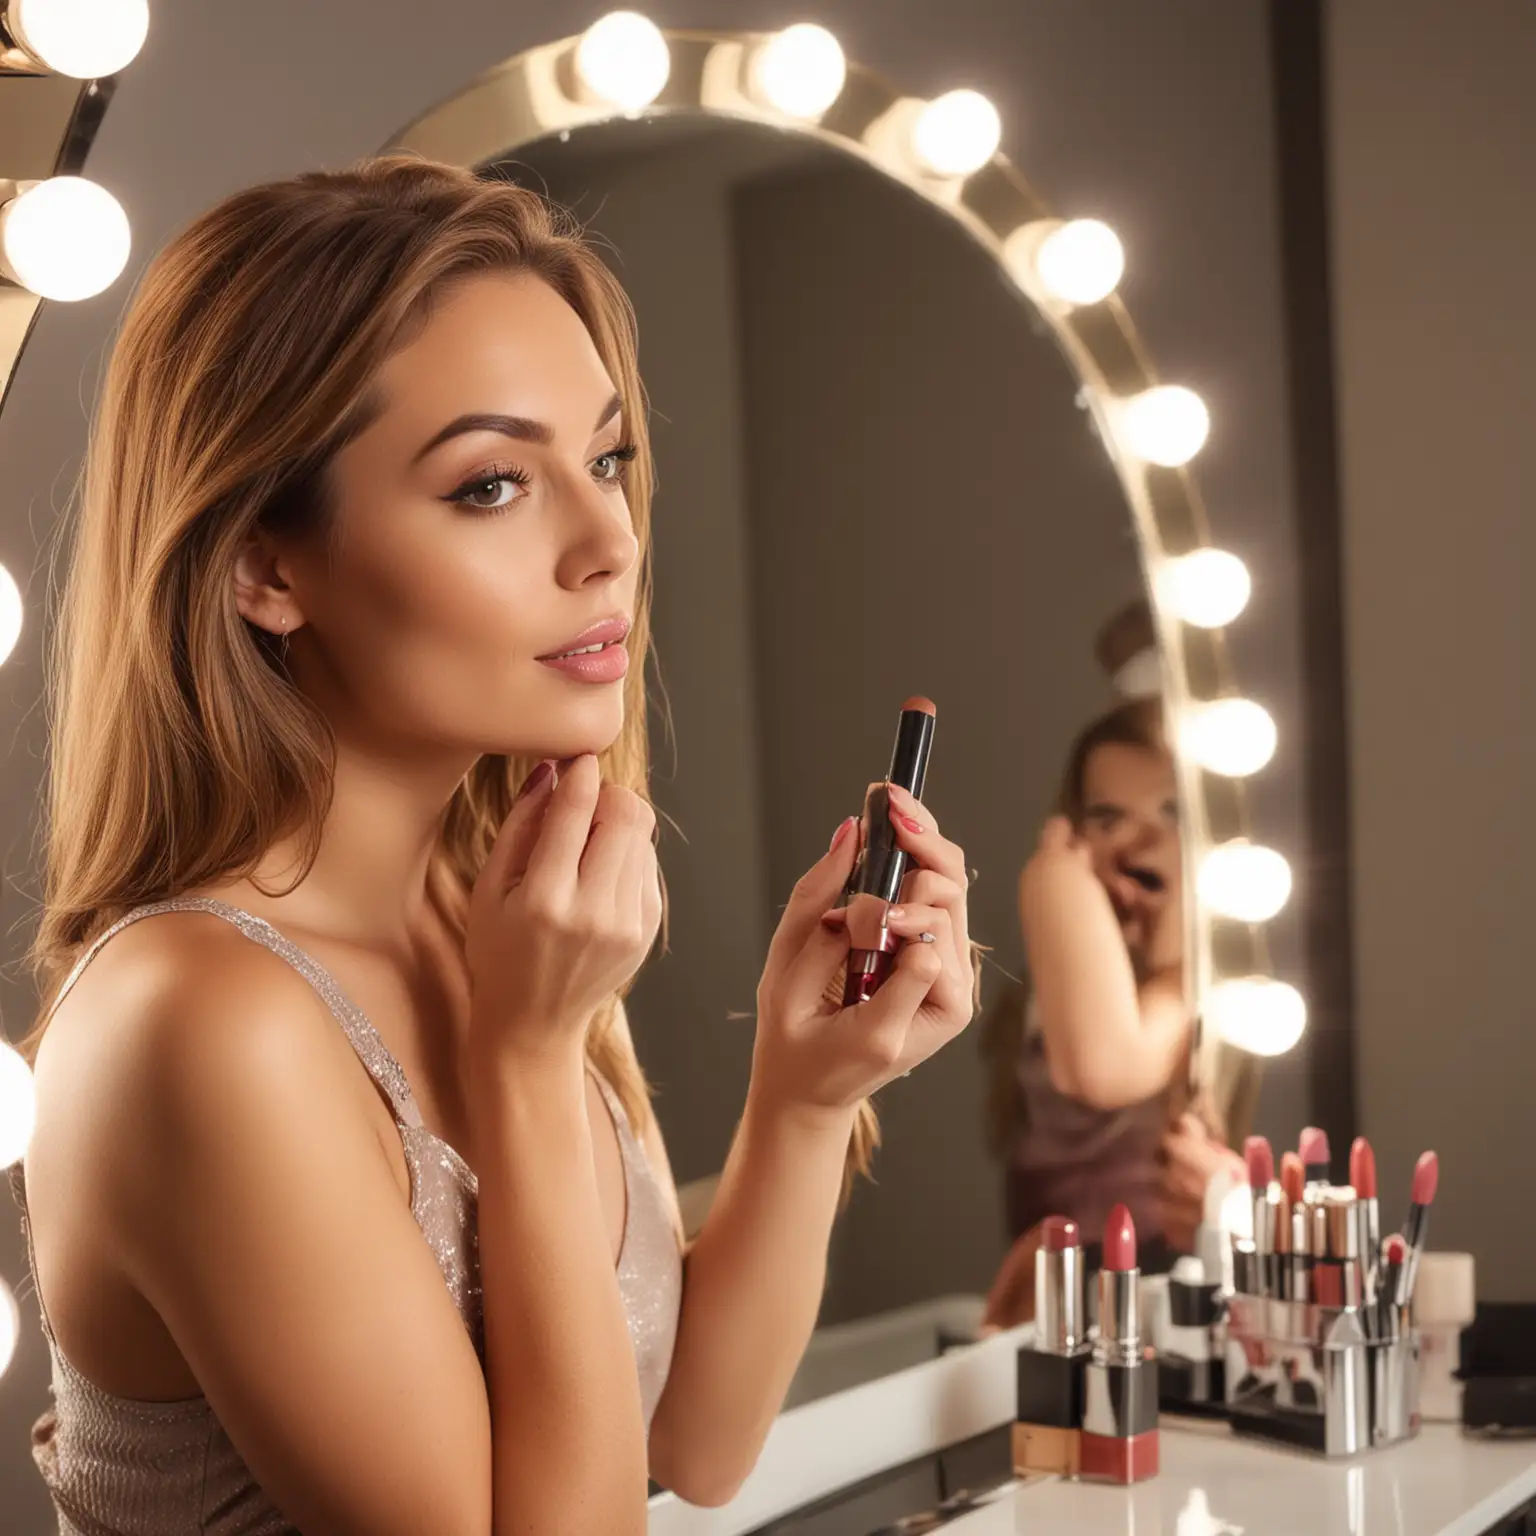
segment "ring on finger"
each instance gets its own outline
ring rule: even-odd
[[[933,932],[924,931],[917,936],[918,941],[928,945],[936,942],[936,936]]]

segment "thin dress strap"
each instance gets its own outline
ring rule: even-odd
[[[368,1073],[388,1101],[399,1123],[419,1127],[423,1120],[403,1070],[363,1011],[349,998],[324,966],[265,920],[244,909],[213,897],[185,896],[157,901],[133,908],[97,937],[74,965],[50,1007],[49,1015],[59,1006],[87,964],[104,943],[123,927],[140,919],[172,911],[205,911],[225,919],[249,938],[277,954],[309,982],[335,1016]]]

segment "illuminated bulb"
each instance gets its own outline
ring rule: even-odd
[[[128,65],[139,52],[146,37],[149,20],[147,0],[12,0],[6,15],[7,24],[22,47],[57,74],[90,80],[113,74]]]
[[[1159,598],[1163,607],[1187,624],[1202,628],[1219,628],[1229,623],[1243,611],[1251,594],[1251,578],[1245,564],[1237,557],[1220,549],[1204,548],[1171,560],[1160,571],[1158,579]]]
[[[924,167],[937,175],[958,177],[970,174],[986,164],[998,147],[1001,135],[1001,123],[996,109],[986,97],[972,90],[964,89],[949,92],[929,103],[923,108],[913,127],[913,149]]]
[[[631,11],[615,11],[596,21],[583,36],[576,51],[575,68],[584,85],[596,96],[628,111],[637,111],[654,101],[665,85],[670,71],[670,52],[661,31],[648,18]]]
[[[1242,777],[1258,771],[1270,761],[1277,743],[1277,730],[1273,719],[1263,707],[1249,700],[1234,698],[1193,705],[1181,721],[1180,742],[1183,753],[1210,772],[1230,777]]]
[[[1075,305],[1086,305],[1099,302],[1113,292],[1123,274],[1124,256],[1120,241],[1109,226],[1092,218],[1066,222],[1042,241],[1034,257],[1035,268],[1041,283],[1052,296]]]
[[[4,566],[0,564],[0,663],[4,662],[10,655],[18,639],[22,625],[22,598],[16,583]]]
[[[1304,1000],[1294,987],[1267,977],[1257,976],[1227,979],[1212,986],[1206,1000],[1205,1016],[1223,1041],[1254,1054],[1268,1056],[1281,1054],[1293,1047],[1305,1029],[1307,1012]]]
[[[1208,851],[1201,862],[1198,877],[1199,896],[1206,906],[1219,915],[1247,923],[1261,923],[1273,917],[1285,904],[1293,887],[1290,868],[1283,856],[1274,850],[1249,843],[1246,839],[1236,839]]]
[[[0,1376],[4,1375],[11,1362],[19,1336],[20,1326],[19,1310],[12,1293],[4,1281],[0,1278]]]
[[[35,1092],[31,1070],[20,1054],[7,1044],[0,1043],[0,1168],[8,1167],[22,1157],[30,1140],[35,1122]]]
[[[1159,386],[1147,390],[1123,403],[1120,412],[1120,435],[1126,449],[1136,457],[1164,467],[1177,467],[1189,461],[1205,443],[1209,430],[1209,413],[1199,396],[1183,386]]]
[[[835,37],[821,26],[801,22],[778,33],[759,51],[754,64],[754,86],[770,105],[789,116],[812,120],[825,112],[840,95],[846,79],[846,58]]]
[[[62,176],[43,180],[0,207],[0,272],[46,300],[77,301],[99,294],[119,276],[127,262],[131,243],[127,216],[113,195],[84,177]]]

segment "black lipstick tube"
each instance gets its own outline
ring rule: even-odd
[[[890,820],[889,784],[895,784],[921,799],[931,754],[937,713],[930,700],[914,697],[903,707],[887,778],[867,793],[864,810],[865,841],[847,891],[847,929],[851,946],[847,967],[843,1003],[845,1007],[870,999],[889,974],[899,942],[886,925],[888,907],[898,901],[909,864],[908,856],[898,844]]]

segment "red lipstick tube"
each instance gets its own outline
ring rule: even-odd
[[[1017,1364],[1017,1410],[1012,1432],[1012,1457],[1015,1474],[1044,1473],[1075,1477],[1079,1469],[1081,1429],[1084,1413],[1086,1368],[1090,1349],[1084,1291],[1083,1252],[1076,1223],[1065,1217],[1051,1216],[1043,1223],[1042,1242],[1035,1256],[1035,1344],[1019,1349]]]
[[[1112,1211],[1105,1230],[1103,1265],[1099,1275],[1099,1329],[1086,1370],[1086,1396],[1080,1456],[1080,1474],[1083,1479],[1128,1484],[1155,1477],[1159,1464],[1157,1361],[1146,1359],[1141,1340],[1135,1228],[1128,1208],[1122,1203]]]
[[[870,999],[889,975],[900,940],[887,929],[887,911],[899,899],[909,860],[898,844],[890,820],[889,784],[895,784],[921,799],[936,725],[936,706],[927,698],[913,697],[903,706],[887,779],[868,793],[864,808],[865,841],[848,887],[846,925],[851,947],[847,965],[843,1007]]]

